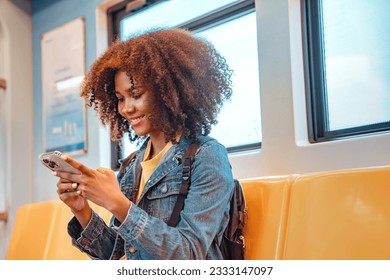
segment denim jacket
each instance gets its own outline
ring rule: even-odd
[[[181,184],[182,160],[183,155],[190,143],[189,139],[184,138],[170,148],[160,161],[154,172],[146,183],[139,200],[138,204],[132,204],[125,219],[122,224],[113,217],[108,227],[94,211],[88,226],[83,230],[75,217],[70,221],[68,227],[68,232],[72,238],[72,243],[82,251],[87,253],[92,259],[119,259],[125,255],[126,259],[138,260],[143,259],[223,259],[218,244],[221,240],[223,232],[228,222],[229,201],[234,187],[232,172],[225,147],[209,136],[199,136],[200,145],[191,168],[191,183],[184,207],[180,214],[180,219],[176,227],[171,227],[167,224],[178,196]],[[135,158],[126,169],[125,174],[119,173],[118,178],[122,192],[130,199],[133,195],[135,190],[133,186],[136,174],[141,171],[141,164],[146,146],[146,140],[137,153]]]

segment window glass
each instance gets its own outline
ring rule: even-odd
[[[365,0],[322,0],[323,40],[326,88],[326,96],[329,130],[336,130],[373,124],[386,122],[390,121],[390,57],[389,53],[390,43],[390,22],[388,18],[390,11],[390,1],[386,0],[369,1]]]
[[[256,14],[254,9],[243,11],[238,9],[236,13],[231,11],[231,4],[246,1],[228,0],[172,0],[159,2],[122,19],[120,23],[120,34],[123,41],[133,34],[153,26],[168,27],[184,26],[188,22],[192,23],[201,18],[204,23],[207,16],[214,19],[217,12],[223,14],[223,9],[229,8],[229,16],[221,17],[221,21],[216,23],[215,19],[209,26],[202,25],[202,29],[192,31],[198,36],[204,37],[214,44],[217,50],[223,55],[234,72],[233,83],[233,96],[231,101],[225,103],[218,117],[218,124],[211,129],[211,136],[216,138],[231,151],[240,149],[259,148],[261,141],[260,99],[257,43]],[[123,155],[127,155],[137,147],[125,141]]]
[[[161,1],[149,7],[134,14],[131,14],[120,22],[120,34],[122,39],[123,39],[135,32],[157,26],[160,27],[168,27],[166,28],[177,26],[203,15],[234,2],[238,0],[171,0],[167,1]]]
[[[237,147],[260,142],[261,136],[260,103],[258,62],[256,28],[256,17],[255,12],[246,15],[198,33],[198,35],[206,38],[213,43],[218,50],[224,55],[230,67],[234,70],[233,84],[233,95],[231,101],[225,103],[218,117],[219,123],[212,130],[210,135],[214,137],[227,147]]]

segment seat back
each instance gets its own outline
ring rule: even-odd
[[[294,177],[292,176],[284,176],[282,177],[268,177],[244,180],[240,180],[243,188],[248,212],[248,220],[243,232],[244,233],[246,250],[245,251],[245,259],[251,260],[266,259],[279,259],[282,252],[281,242],[283,244],[284,236],[285,220],[290,184]]]
[[[67,226],[73,215],[69,207],[60,201],[59,201],[57,214],[54,223],[52,233],[47,243],[47,249],[44,258],[51,260],[87,260],[91,258],[72,245],[71,237],[67,234]],[[107,223],[108,223],[110,216],[110,212],[103,208],[91,202],[89,202],[94,211]]]
[[[80,251],[72,245],[70,237],[67,232],[67,225],[73,216],[69,208],[59,199],[27,204],[20,207],[17,212],[11,237],[7,252],[6,259],[11,260],[40,260],[44,259],[55,260],[81,260],[89,259],[88,255]],[[92,208],[100,215],[107,224],[111,216],[109,212],[105,209],[90,202]]]
[[[90,259],[86,254],[82,252],[72,245],[71,239],[67,232],[67,225],[73,216],[73,215],[68,206],[66,206],[62,201],[58,201],[56,218],[53,222],[53,226],[50,237],[48,238],[47,243],[45,254],[43,258],[50,260],[77,260]]]
[[[287,223],[284,259],[390,259],[390,168],[373,168],[369,169],[337,171],[303,175],[296,179],[291,188],[289,214]]]
[[[55,217],[56,217],[57,205],[57,201],[51,200],[25,205],[20,207],[17,212],[6,256],[6,259],[11,260],[36,260],[43,259],[46,251],[46,243],[50,235]]]
[[[245,260],[270,259],[390,259],[390,167],[335,171],[298,175],[249,179],[241,180],[248,211],[248,221],[243,231],[246,247]],[[24,205],[18,209],[6,259],[88,259],[88,256],[72,246],[66,227],[73,215],[66,205],[57,199]],[[111,216],[107,210],[94,204],[90,205],[107,224]]]

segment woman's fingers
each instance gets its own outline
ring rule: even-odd
[[[57,177],[58,177],[64,182],[71,183],[69,184],[76,182],[80,183],[82,175],[79,175],[71,173],[58,171],[53,171],[52,174]]]
[[[82,173],[87,175],[91,175],[93,171],[94,170],[84,165],[70,157],[65,155],[62,155],[61,158],[72,166],[78,170]]]
[[[63,179],[59,179],[61,180],[57,183],[57,193],[60,194],[64,193],[73,192],[77,191],[79,185],[78,183],[70,182],[66,182],[60,181]]]
[[[58,189],[57,191],[61,200],[69,199],[70,195],[74,196],[78,195],[80,199],[88,199],[98,204],[103,204],[108,200],[113,197],[111,190],[113,190],[120,192],[120,188],[113,188],[118,185],[115,172],[108,168],[98,168],[95,170],[90,168],[67,156],[62,159],[81,172],[83,174],[77,174],[61,171],[53,172],[54,175],[60,178],[58,182]],[[72,204],[76,197],[72,198],[69,203]]]
[[[72,181],[62,178],[59,178],[59,180],[57,184],[58,185],[60,183],[72,183]]]

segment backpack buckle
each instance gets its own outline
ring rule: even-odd
[[[187,181],[189,180],[191,173],[191,166],[190,168],[191,162],[191,158],[185,158],[184,161],[182,169],[182,180]]]

